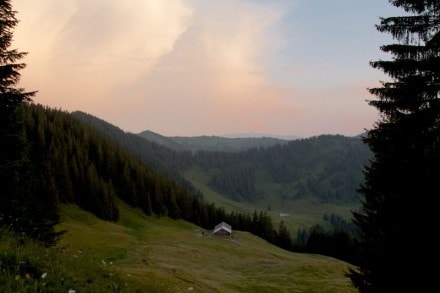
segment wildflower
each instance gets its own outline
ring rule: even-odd
[[[72,289],[70,289],[69,288],[68,293],[76,293],[76,291]]]
[[[27,273],[26,272],[25,277],[28,281],[30,278],[31,278],[29,274]]]
[[[21,275],[16,275],[15,277],[15,281],[19,281],[21,277],[19,276]]]
[[[46,272],[42,274],[41,277],[42,279],[46,278],[47,274]]]

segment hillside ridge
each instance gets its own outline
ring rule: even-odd
[[[190,136],[165,136],[147,130],[137,134],[140,136],[148,140],[167,147],[176,151],[193,151],[191,152],[204,151],[231,152],[241,152],[253,148],[265,148],[286,144],[288,140],[266,136],[262,137],[227,137],[212,135]]]

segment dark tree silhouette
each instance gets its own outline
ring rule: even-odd
[[[16,49],[10,49],[13,37],[13,30],[18,22],[9,0],[1,0],[0,5],[0,143],[0,178],[1,182],[0,193],[0,222],[7,225],[14,230],[26,233],[39,238],[50,238],[51,231],[38,229],[48,225],[48,221],[40,217],[35,218],[28,214],[42,203],[29,193],[35,190],[35,194],[45,194],[40,187],[35,185],[36,181],[30,172],[30,163],[27,159],[25,139],[23,129],[21,107],[23,103],[30,101],[35,92],[27,92],[23,89],[16,87],[20,77],[19,71],[25,67],[25,63],[16,63],[25,56],[26,52],[20,52]],[[31,213],[36,216],[39,213]],[[43,212],[38,215],[44,216]],[[38,228],[35,226],[40,224]]]
[[[20,76],[19,70],[26,66],[21,63],[14,63],[26,54],[9,49],[12,41],[13,34],[12,30],[18,22],[13,11],[9,1],[0,1],[0,142],[0,172],[4,185],[2,189],[2,193],[10,193],[18,176],[18,170],[17,166],[18,162],[21,158],[22,147],[20,145],[22,139],[20,131],[21,124],[21,120],[19,116],[19,107],[22,102],[28,100],[34,93],[26,93],[21,89],[15,88]]]
[[[293,248],[292,239],[285,223],[283,222],[285,221],[281,221],[279,225],[277,238],[276,241],[276,242],[278,246],[287,250],[292,250]]]
[[[355,286],[362,292],[402,292],[414,287],[421,292],[426,287],[437,286],[437,278],[425,263],[431,259],[438,259],[439,243],[434,232],[438,227],[438,216],[440,212],[438,201],[440,176],[440,101],[439,97],[440,81],[440,0],[390,0],[392,5],[405,9],[405,16],[383,18],[377,27],[379,31],[391,34],[397,43],[381,46],[382,51],[392,54],[392,61],[375,61],[370,64],[390,76],[390,81],[382,83],[381,87],[369,89],[376,98],[368,103],[379,110],[381,117],[373,129],[369,130],[364,140],[373,152],[374,156],[369,167],[365,168],[365,180],[359,191],[364,196],[363,211],[354,213],[354,220],[361,231],[361,243],[359,249],[360,266],[358,270],[352,270],[350,276]],[[423,237],[414,237],[409,234],[418,230]]]

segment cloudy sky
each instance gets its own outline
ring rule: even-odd
[[[377,112],[364,101],[372,98],[366,90],[387,77],[368,66],[370,61],[389,57],[380,53],[379,46],[392,41],[389,37],[376,31],[374,26],[381,16],[399,15],[400,11],[384,0],[119,0],[14,0],[13,4],[20,22],[15,31],[14,47],[30,53],[23,61],[29,66],[22,72],[21,86],[29,90],[39,90],[34,102],[69,111],[80,110],[94,115],[130,132],[149,130],[165,135],[219,135],[248,132],[269,134],[307,136],[326,134],[356,135],[371,127],[378,117]]]

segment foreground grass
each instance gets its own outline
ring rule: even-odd
[[[90,253],[79,251],[73,253],[61,246],[48,248],[23,237],[11,234],[10,232],[0,229],[0,292],[117,292],[134,289],[134,291],[142,289],[142,285],[135,280],[125,280],[119,272],[119,269],[115,266],[110,266],[94,257]]]
[[[349,265],[336,259],[315,255],[291,253],[278,248],[248,233],[235,231],[233,239],[204,236],[200,228],[184,221],[175,221],[165,218],[148,217],[120,202],[121,217],[117,223],[113,223],[102,221],[75,206],[63,206],[63,223],[57,228],[66,231],[57,247],[47,249],[31,243],[21,246],[12,238],[3,237],[0,243],[1,253],[9,256],[10,265],[1,264],[0,292],[66,292],[71,289],[77,292],[270,292],[356,292],[345,275]],[[27,279],[26,272],[20,272],[20,266],[24,256],[29,258],[25,262],[35,267],[35,273]]]

